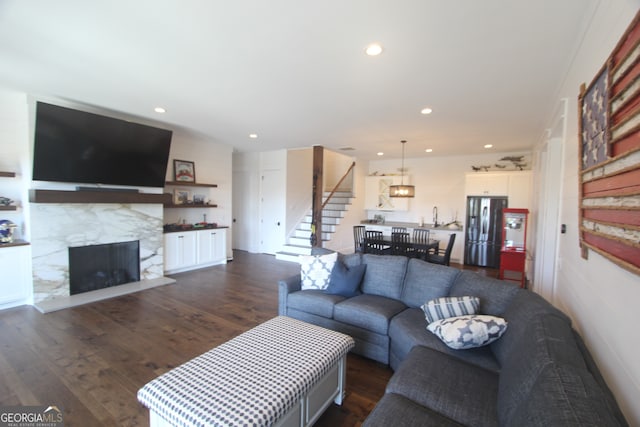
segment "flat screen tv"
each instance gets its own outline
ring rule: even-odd
[[[163,187],[165,181],[172,131],[37,101],[34,146],[33,180],[85,184],[97,184],[148,187]]]

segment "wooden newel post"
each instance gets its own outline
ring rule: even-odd
[[[312,218],[310,242],[312,247],[322,247],[322,206],[323,184],[323,146],[313,146],[313,172],[312,195]]]

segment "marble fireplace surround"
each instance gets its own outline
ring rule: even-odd
[[[34,306],[42,312],[47,312],[108,298],[174,282],[174,280],[163,276],[163,204],[157,203],[36,203],[31,204],[33,286]],[[68,247],[124,242],[138,239],[140,243],[140,281],[70,296]]]

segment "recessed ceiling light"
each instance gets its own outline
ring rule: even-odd
[[[368,45],[365,50],[366,54],[370,56],[376,56],[381,54],[383,49],[381,45],[377,43],[373,43],[369,45]]]
[[[430,148],[429,148],[425,150],[425,152],[430,153],[434,150]]]
[[[154,110],[155,112],[160,113],[165,113],[166,111],[166,109],[162,107],[155,107]]]
[[[377,154],[378,156],[382,156],[385,154],[382,152],[378,152]]]
[[[493,147],[493,145],[491,144],[487,144],[483,146],[485,147],[484,148],[488,149]]]
[[[257,139],[258,137],[259,136],[255,133],[251,133],[250,135],[249,133],[249,138],[253,139]]]
[[[433,110],[431,108],[427,107],[421,110],[421,114],[426,115],[431,114]]]

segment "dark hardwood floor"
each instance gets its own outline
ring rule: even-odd
[[[31,305],[0,311],[0,406],[56,405],[64,411],[65,426],[148,426],[148,412],[136,401],[137,390],[157,376],[251,328],[277,315],[277,280],[300,272],[297,264],[277,260],[272,256],[236,251],[230,264],[173,275],[177,283],[99,302],[42,315]],[[359,426],[381,397],[392,372],[387,366],[353,355],[348,355],[347,396],[342,406],[332,405],[318,422],[317,426]]]

